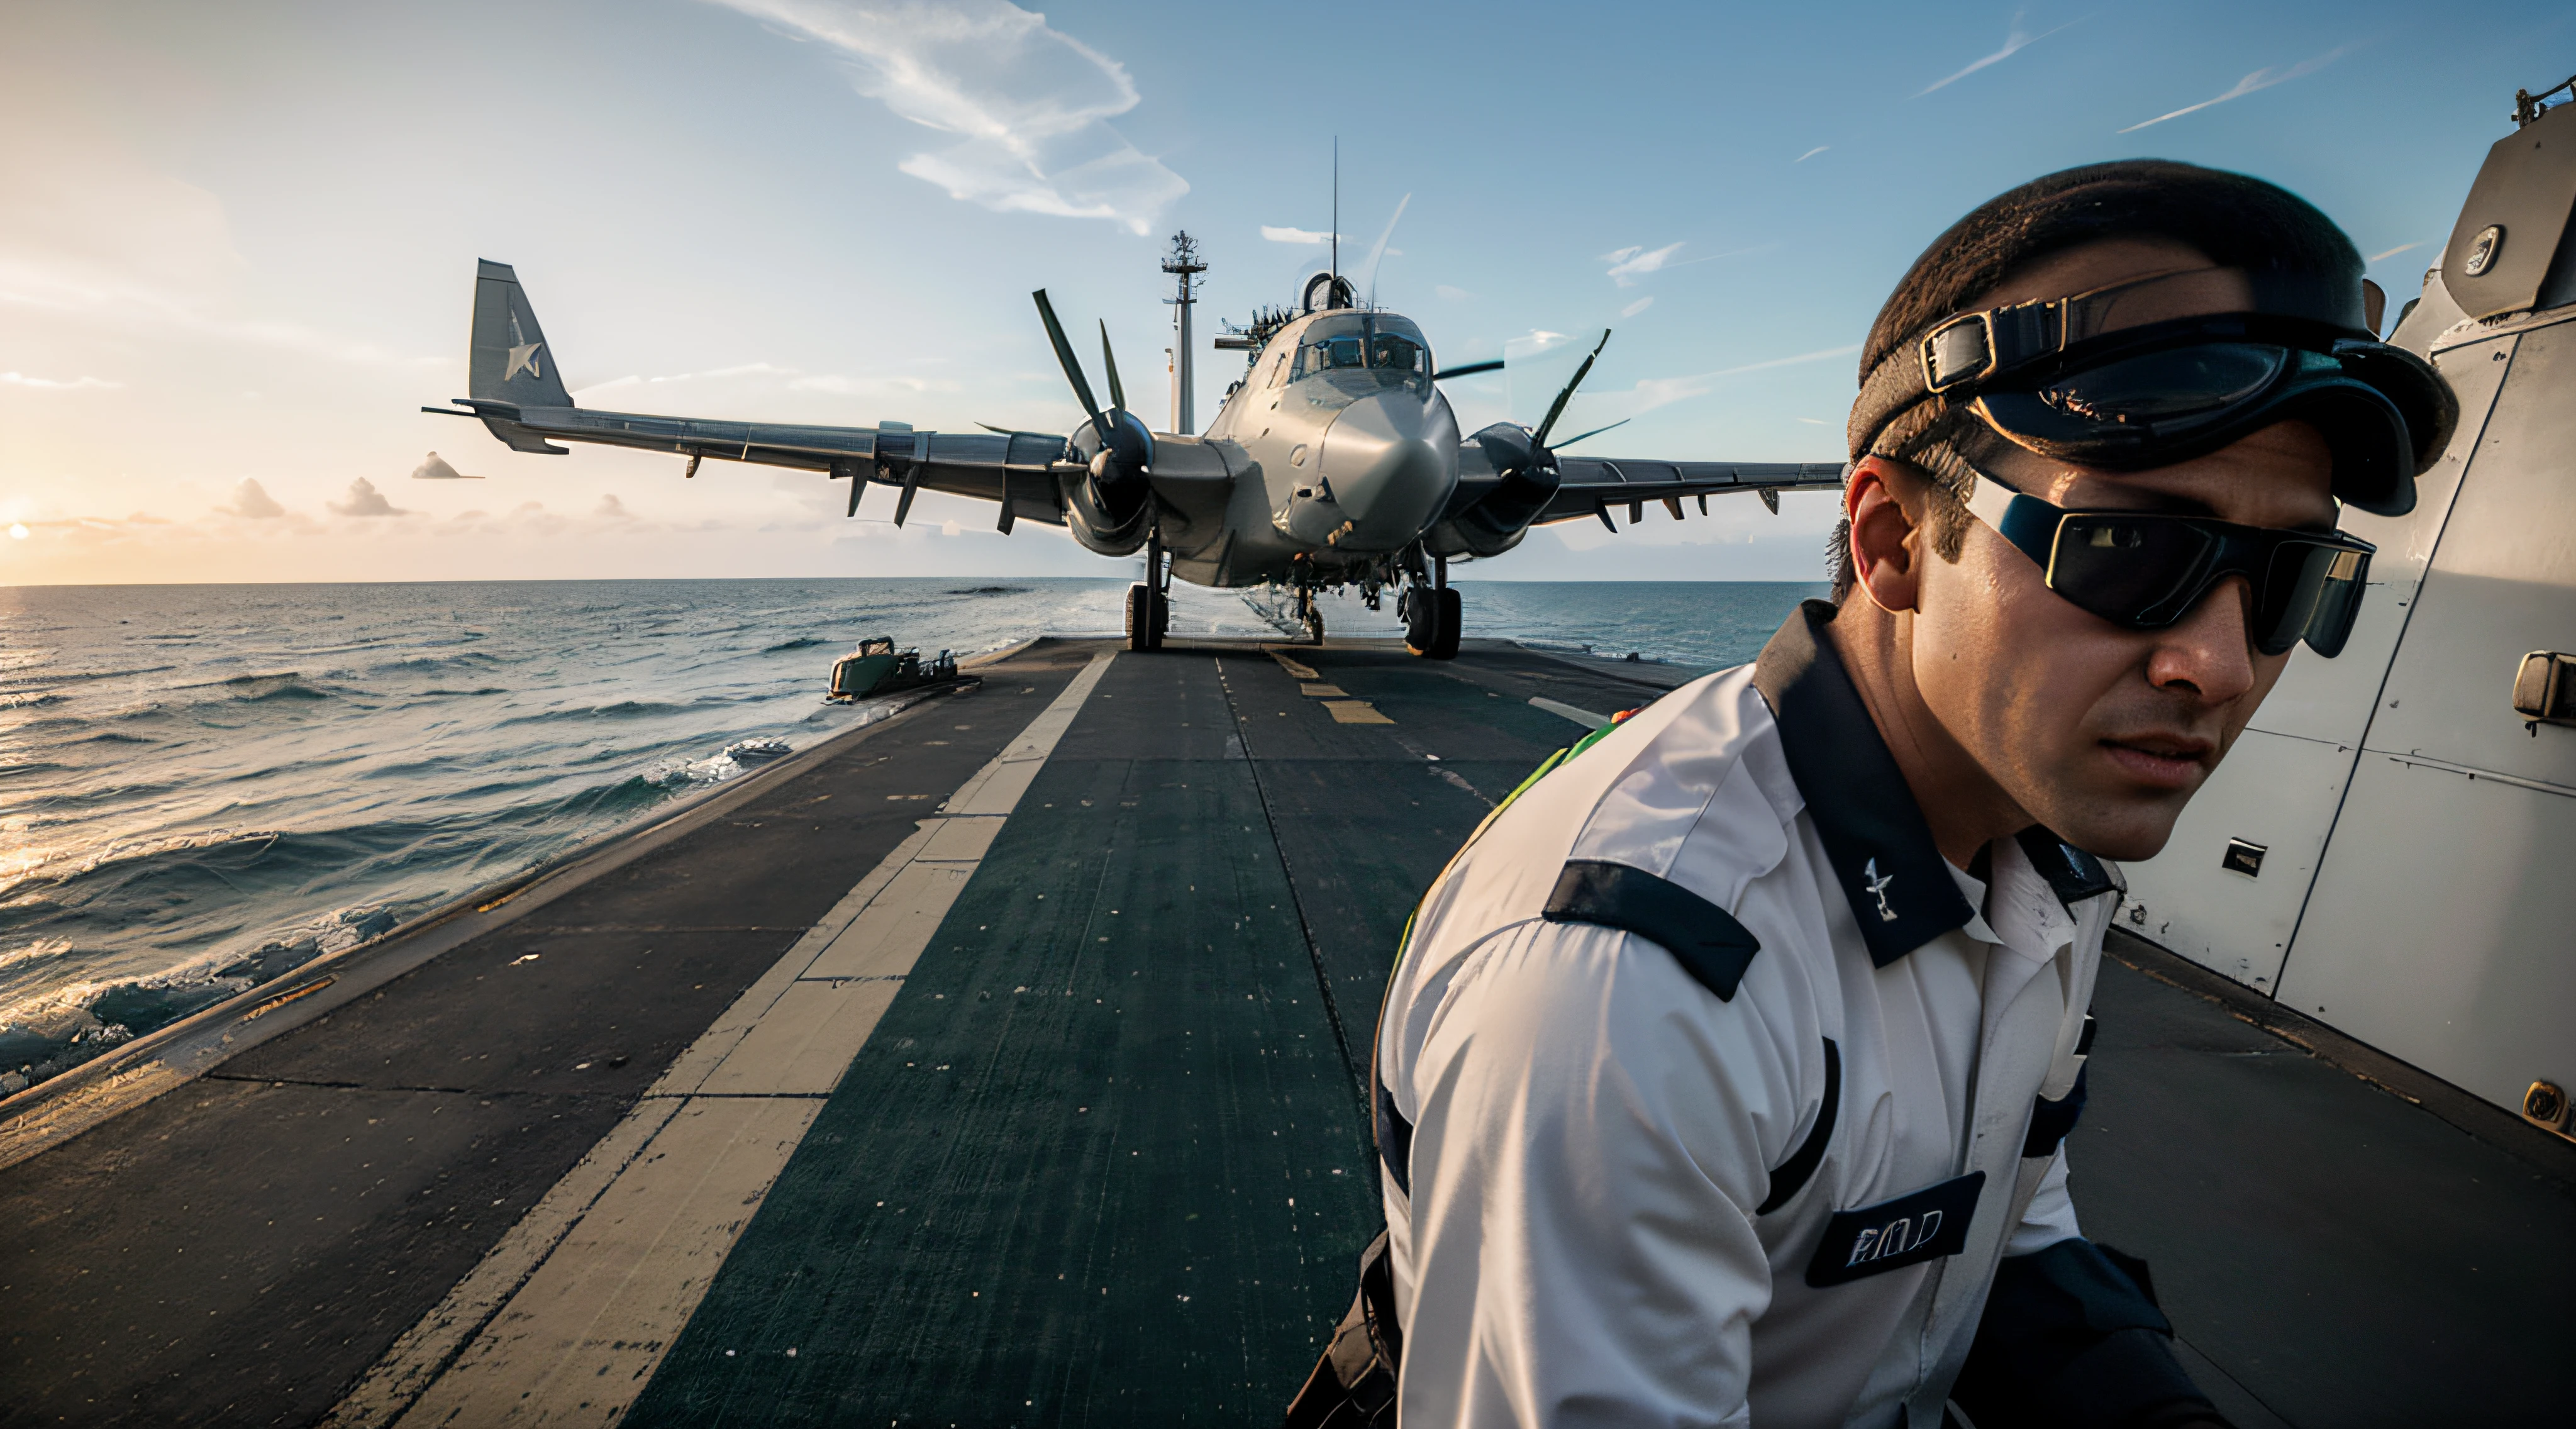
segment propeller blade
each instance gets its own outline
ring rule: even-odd
[[[1505,367],[1504,359],[1493,359],[1446,368],[1433,374],[1436,381],[1500,370]]]
[[[1409,192],[1403,196],[1385,228],[1371,250],[1367,262],[1367,287],[1369,295],[1369,305],[1373,310],[1376,305],[1377,276],[1380,263],[1395,230],[1413,196]]]
[[[1547,435],[1561,416],[1609,340],[1610,330],[1606,329],[1591,353],[1587,355],[1565,387],[1557,397],[1532,438],[1533,449],[1545,449]]]
[[[1583,433],[1555,444],[1555,449],[1561,449],[1627,424],[1631,419],[1621,419],[1621,420]]]
[[[1057,357],[1085,413],[1093,422],[1095,431],[1106,434],[1108,426],[1095,398],[1060,324],[1045,290],[1041,288],[1032,294]]]
[[[1101,320],[1100,325],[1107,379],[1112,400],[1112,410],[1123,413],[1127,410],[1123,390],[1110,341],[1105,326],[1105,320]]]

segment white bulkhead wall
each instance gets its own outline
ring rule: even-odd
[[[2130,869],[2129,929],[2511,1109],[2533,1079],[2576,1080],[2576,959],[2563,954],[2576,903],[2566,850],[2576,846],[2576,729],[2526,729],[2507,699],[2523,653],[2576,646],[2576,311],[2555,325],[2476,337],[2434,355],[2462,401],[2461,426],[2443,460],[2420,481],[2417,510],[2399,519],[2348,511],[2344,528],[2379,545],[2363,613],[2345,653],[2331,662],[2304,648],[2159,857]],[[2428,275],[2425,294],[2396,337],[2419,353],[2461,320],[2437,276]],[[2265,846],[2259,876],[2221,867],[2231,838]]]

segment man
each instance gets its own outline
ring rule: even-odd
[[[1751,665],[1686,685],[1545,769],[1481,830],[1429,892],[1406,938],[1377,1034],[1374,1097],[1389,1231],[1365,1267],[1361,1302],[1290,1420],[1331,1406],[1364,1423],[1392,1390],[1406,1429],[1455,1425],[2016,1425],[2166,1426],[2222,1422],[2174,1361],[2140,1264],[2081,1238],[2061,1142],[2082,1108],[2094,970],[2121,885],[2110,860],[2153,856],[2303,639],[2331,657],[2351,627],[2371,548],[2334,532],[2338,502],[2396,515],[2446,441],[2455,407],[2428,365],[2377,343],[2353,244],[2310,205],[2258,179],[2144,160],[2068,170],[2002,195],[1959,222],[1917,261],[1873,325],[1854,412],[1834,604],[1810,602]]]

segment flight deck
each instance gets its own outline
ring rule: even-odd
[[[0,1104],[0,1425],[1113,1425],[1274,1423],[1350,1299],[1355,1259],[1381,1220],[1361,1093],[1378,996],[1410,906],[1477,822],[1548,754],[1692,673],[1469,641],[1455,662],[1412,660],[1397,643],[1173,642],[1146,654],[1101,641],[1043,640],[975,666],[982,682],[833,737],[531,880],[485,893]],[[2069,1141],[2077,1205],[2089,1234],[2148,1259],[2189,1368],[2238,1426],[2546,1423],[2576,1400],[2575,1148],[2136,939],[2115,935],[2099,981],[2091,1107]]]

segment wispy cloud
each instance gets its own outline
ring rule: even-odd
[[[1633,317],[1651,307],[1655,300],[1651,295],[1637,300],[1627,305],[1620,310],[1623,318]]]
[[[1646,275],[1758,252],[1776,245],[1768,244],[1707,254],[1687,259],[1676,259],[1672,256],[1686,244],[1677,242],[1658,249],[1648,250],[1640,246],[1629,246],[1598,256],[1599,260],[1612,264],[1606,273],[1618,287],[1630,287]]]
[[[72,380],[59,380],[27,375],[14,371],[0,372],[0,385],[39,390],[65,391],[87,389],[107,389],[120,388],[123,384],[86,375]]]
[[[359,477],[350,484],[347,502],[335,501],[326,503],[331,511],[340,516],[361,518],[394,517],[412,514],[395,507],[370,481]]]
[[[699,371],[653,376],[629,374],[575,390],[570,394],[580,403],[623,389],[747,379],[782,379],[787,390],[857,396],[916,394],[933,390],[954,390],[954,385],[906,375],[863,375],[807,373],[801,369],[762,361]]]
[[[2424,241],[2417,241],[2391,248],[2368,257],[2366,261],[2370,263],[2376,263],[2409,251],[2425,246]]]
[[[1801,163],[1820,154],[1828,151],[1832,147],[1828,145],[1818,145],[1802,154],[1792,163]]]
[[[1627,392],[1604,392],[1600,403],[1615,407],[1620,414],[1630,416],[1707,394],[1725,379],[1757,371],[1804,364],[1852,355],[1860,350],[1858,343],[1734,366],[1703,373],[1675,377],[1641,379]]]
[[[1435,294],[1442,299],[1450,301],[1460,301],[1471,300],[1479,295],[1468,290],[1445,284],[1437,284],[1434,289]]]
[[[1047,24],[1044,16],[997,0],[872,5],[838,0],[713,0],[834,47],[852,60],[855,87],[908,121],[960,138],[949,148],[911,155],[898,166],[902,172],[941,186],[954,198],[993,209],[1115,221],[1138,235],[1149,233],[1165,207],[1190,189],[1185,180],[1126,141],[1107,121],[1136,107],[1141,97],[1123,65]]]
[[[410,473],[412,480],[482,480],[482,476],[459,473],[454,467],[432,450],[427,455],[425,460]]]
[[[1335,237],[1332,231],[1307,230],[1288,226],[1262,225],[1259,230],[1263,238],[1271,242],[1295,245],[1318,246],[1326,244]]]
[[[2316,73],[2350,51],[2354,46],[2346,45],[2279,71],[2266,67],[2248,74],[2227,91],[2213,98],[2189,105],[2120,130],[2121,134],[2131,133],[2225,103],[2268,88]]]
[[[2076,22],[2071,21],[2035,35],[2024,30],[2025,10],[2015,14],[2002,47],[1918,92],[1914,97],[1919,98],[1946,87],[1965,77],[2004,60],[2039,40],[2059,32]]]
[[[1637,279],[1666,267],[1674,254],[1685,245],[1680,241],[1650,251],[1634,244],[1600,256],[1601,260],[1612,264],[1606,274],[1620,287],[1632,286]]]

